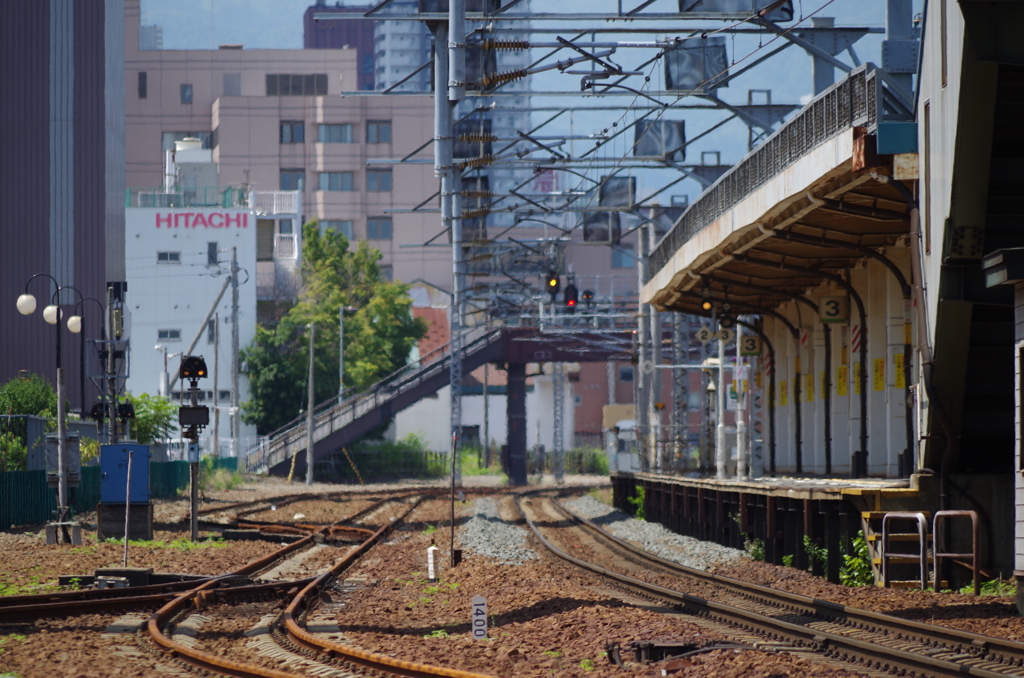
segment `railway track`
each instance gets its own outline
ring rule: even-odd
[[[181,593],[202,587],[206,590],[216,590],[218,599],[237,601],[259,600],[282,595],[299,584],[305,584],[309,581],[252,584],[249,579],[273,567],[279,562],[297,552],[309,547],[318,540],[330,540],[344,536],[366,538],[372,531],[345,524],[356,521],[376,510],[395,497],[380,500],[330,525],[275,525],[283,533],[302,537],[265,556],[223,574],[186,581],[124,588],[90,589],[21,596],[0,597],[0,616],[7,622],[18,622],[50,617],[59,617],[101,613],[108,614],[148,608],[165,603],[178,597]],[[275,527],[267,522],[257,526],[262,530]],[[259,501],[241,506],[260,505]]]
[[[221,602],[211,582],[181,594],[154,613],[147,622],[146,629],[150,638],[174,658],[199,669],[242,678],[291,678],[311,672],[324,675],[346,675],[355,673],[426,678],[441,676],[452,678],[488,678],[483,675],[396,659],[388,656],[359,649],[309,630],[307,624],[310,614],[330,596],[330,591],[340,575],[355,563],[420,505],[422,498],[418,498],[319,576],[305,581],[298,591],[290,592],[291,599],[279,617],[267,616],[261,622],[266,633],[273,637],[283,653],[305,658],[304,663],[318,665],[317,669],[294,673],[225,657],[181,641],[174,632],[176,627],[187,624],[193,610]]]
[[[1024,675],[1024,643],[930,625],[854,608],[711,574],[653,556],[611,535],[593,523],[569,511],[552,497],[519,495],[516,503],[527,524],[540,543],[557,558],[598,576],[635,595],[668,602],[685,610],[762,636],[867,667],[905,675],[953,677],[966,675],[990,678]],[[568,522],[584,532],[589,540],[613,554],[613,568],[603,567],[568,554],[542,533],[555,529],[543,521],[542,516]],[[695,587],[706,594],[704,598],[677,589]],[[624,569],[652,573],[642,578],[622,573]]]

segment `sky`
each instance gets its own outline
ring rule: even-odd
[[[142,24],[163,26],[164,49],[205,49],[221,44],[242,44],[247,48],[299,49],[302,45],[302,17],[311,0],[142,0]],[[718,93],[721,99],[736,104],[746,103],[748,89],[771,89],[773,103],[805,104],[811,97],[811,58],[796,46],[789,49],[735,80]],[[833,16],[838,26],[884,27],[887,0],[793,0],[796,16]],[[687,162],[700,162],[704,151],[719,151],[724,164],[732,164],[747,153],[747,127],[735,120],[688,148]],[[577,134],[595,133],[610,127],[612,123],[627,124],[638,114],[629,111],[596,113],[578,112],[572,117],[572,131]],[[728,36],[727,49],[731,61],[751,60],[783,43],[782,39],[767,45],[767,38],[753,35]],[[563,91],[579,91],[579,76],[550,71],[533,76],[534,88]],[[558,12],[594,12],[596,7],[613,11],[619,1],[628,8],[641,0],[558,0]],[[673,112],[666,117],[687,120],[687,136],[691,138],[724,117],[721,112]],[[867,35],[854,46],[860,61],[880,64],[881,35]],[[644,34],[598,35],[598,39],[653,40],[700,29],[700,25],[689,21],[662,35]],[[651,51],[620,49],[613,58],[628,70],[650,58]],[[641,195],[671,180],[672,169],[639,175]],[[595,99],[534,97],[538,105],[563,105],[577,107],[607,103]],[[606,148],[609,157],[627,155],[633,136],[628,134]],[[685,180],[677,191],[693,200],[701,192],[695,181]],[[602,22],[574,21],[564,32],[567,37],[585,27],[607,25]],[[658,0],[645,11],[673,11],[674,0]],[[663,69],[649,67],[652,87],[659,88]],[[614,102],[628,105],[633,98],[615,98]],[[535,38],[554,41],[555,35],[546,34]],[[551,28],[554,23],[539,21],[535,24]],[[919,12],[922,0],[914,0],[915,12]],[[531,0],[535,11],[545,3]],[[849,63],[850,57],[844,52],[838,58]],[[568,122],[559,132],[569,133]],[[538,57],[548,50],[533,50]],[[366,5],[365,1],[340,4]]]

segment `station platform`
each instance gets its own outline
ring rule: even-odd
[[[918,475],[905,479],[872,479],[765,477],[745,480],[689,477],[633,472],[618,472],[611,475],[615,507],[635,514],[637,498],[642,496],[645,519],[657,522],[678,533],[740,549],[757,542],[762,546],[766,563],[783,564],[783,556],[792,556],[794,565],[838,583],[843,556],[849,553],[852,539],[862,531],[870,542],[885,511],[931,511],[938,505],[934,477]],[[825,549],[829,556],[823,561],[810,559],[805,537],[817,548]]]

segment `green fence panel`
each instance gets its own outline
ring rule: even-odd
[[[152,498],[174,498],[178,496],[178,491],[189,486],[189,467],[187,461],[172,461],[168,462],[150,462],[150,490]]]
[[[239,461],[237,457],[222,457],[218,458],[213,458],[212,466],[212,470],[225,469],[233,473],[238,471],[238,463]]]
[[[80,513],[95,510],[100,500],[100,483],[101,471],[99,465],[81,466],[81,476],[80,485],[75,491],[73,502],[74,513]]]
[[[56,498],[54,490],[46,485],[46,472],[42,470],[34,471],[17,471],[0,473],[0,529],[8,529],[14,526],[47,523],[56,509]]]

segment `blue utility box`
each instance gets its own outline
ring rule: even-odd
[[[100,452],[101,482],[100,491],[100,500],[102,504],[126,504],[126,495],[129,459],[129,452],[132,452],[132,474],[130,504],[147,504],[150,500],[149,468],[150,456],[149,446],[133,443],[102,445]]]

